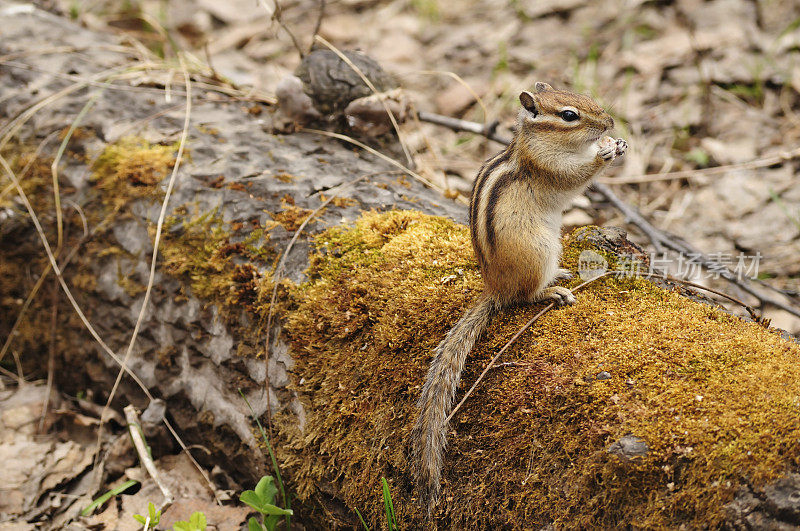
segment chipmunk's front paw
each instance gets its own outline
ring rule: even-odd
[[[625,154],[628,146],[627,142],[623,138],[618,138],[615,142],[616,146],[615,153],[615,157],[619,157]]]
[[[598,156],[607,162],[612,162],[617,154],[617,141],[610,136],[606,136],[597,141],[598,151]]]

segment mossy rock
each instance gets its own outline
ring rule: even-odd
[[[557,528],[613,528],[718,527],[726,521],[726,507],[742,486],[759,492],[797,467],[800,456],[800,347],[771,330],[657,286],[644,279],[605,277],[580,291],[576,305],[548,312],[513,344],[452,421],[444,474],[443,499],[434,517],[439,527],[455,529],[536,528],[552,524]],[[472,254],[467,226],[414,212],[367,213],[351,228],[334,228],[318,236],[308,282],[296,291],[300,304],[287,318],[297,364],[295,388],[306,404],[307,420],[303,434],[285,428],[295,450],[285,450],[299,496],[309,498],[320,485],[337,484],[338,495],[376,526],[382,519],[381,476],[389,480],[399,523],[406,529],[428,528],[412,492],[407,442],[416,415],[415,406],[434,346],[476,298],[483,287]],[[488,361],[542,305],[503,311],[468,358],[459,395],[473,383]],[[580,251],[592,247],[591,238],[572,236],[565,240],[564,265],[575,272]],[[613,261],[607,250],[594,248]]]

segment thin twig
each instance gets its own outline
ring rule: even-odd
[[[474,383],[447,417],[445,424],[449,423],[452,418],[465,402],[480,382],[500,357],[516,340],[524,332],[537,320],[548,311],[555,307],[555,303],[551,302],[539,312],[517,331],[512,337],[489,362]]]
[[[131,438],[135,448],[141,464],[159,488],[164,498],[164,501],[159,508],[162,512],[172,504],[174,500],[171,490],[167,486],[161,479],[143,436],[141,424],[138,415],[134,406],[130,404],[123,409]]]
[[[472,393],[479,383],[493,366],[503,353],[535,322],[543,315],[556,306],[554,302],[551,302],[519,329],[490,361],[486,366],[480,375],[461,400],[451,412],[446,419],[445,424],[449,423],[452,418]],[[606,271],[600,275],[584,282],[570,290],[573,294],[586,286],[604,277],[617,274],[617,271]]]
[[[651,242],[657,254],[661,254],[664,252],[665,238],[663,233],[650,224],[638,210],[621,199],[616,194],[611,188],[602,183],[595,182],[591,185],[595,190],[605,197],[606,200],[624,216],[625,220],[640,229],[648,238]]]
[[[721,291],[689,281],[671,276],[671,275],[664,274],[656,276],[666,280],[706,291],[717,295],[742,306],[752,315],[755,313],[752,307],[740,300]]]
[[[503,362],[494,364],[491,368],[514,367],[532,367],[536,365],[532,363],[514,362]]]
[[[703,253],[698,251],[679,237],[655,227],[641,215],[640,211],[619,198],[613,190],[605,184],[596,181],[592,187],[625,216],[626,221],[635,226],[647,236],[658,253],[662,253],[664,248],[674,251],[683,256],[689,256],[702,266],[719,274],[723,278],[759,300],[761,305],[771,305],[784,310],[800,318],[800,309],[756,290],[744,279],[740,279],[726,267],[716,262]],[[510,144],[510,139],[491,131],[489,135],[483,133],[484,128],[481,124],[459,120],[463,127],[456,130],[469,130],[502,144]],[[432,115],[426,112],[424,118],[420,112],[420,120],[451,127],[440,115]],[[800,150],[795,150],[776,158],[772,165],[786,160],[784,156],[789,155],[796,156],[800,155]]]
[[[165,219],[169,201],[182,160],[188,134],[191,112],[191,84],[188,73],[184,68],[183,72],[187,97],[186,98],[186,108],[184,122],[174,165],[168,182],[157,223],[150,268],[150,272],[141,308],[123,360],[123,367],[121,367],[101,415],[101,422],[114,397],[125,370],[126,364],[132,353],[142,323],[146,314],[151,293],[154,282],[158,251],[163,225]],[[180,63],[183,67],[183,59]]]
[[[56,350],[57,340],[57,328],[58,300],[59,288],[57,280],[54,280],[53,286],[51,292],[51,311],[50,334],[50,347],[48,355],[47,377],[46,384],[46,392],[39,423],[39,433],[42,433],[53,387]]]
[[[418,115],[419,120],[430,123],[447,127],[453,130],[468,132],[481,135],[493,140],[503,143],[508,143],[511,141],[500,137],[495,134],[499,124],[498,120],[484,124],[464,120],[447,116],[421,111]]]
[[[44,270],[37,280],[27,297],[21,308],[19,313],[0,351],[0,361],[3,360],[27,311],[38,293],[38,292],[52,269],[52,264],[48,262]],[[105,227],[118,212],[114,210],[94,228],[91,232],[80,239],[66,257],[61,265],[62,272],[66,269],[83,244],[95,234]]]
[[[308,49],[307,54],[310,54],[313,49],[314,43],[316,38],[319,33],[324,16],[325,16],[326,2],[325,0],[319,0],[318,16],[315,25],[314,29],[311,36],[311,41]]]
[[[283,21],[282,16],[282,9],[278,0],[274,0],[275,9],[271,10],[264,0],[259,0],[259,2],[271,16],[271,20],[277,22],[282,29],[287,33],[291,40],[301,59],[304,58],[305,54],[297,39],[294,34]]]

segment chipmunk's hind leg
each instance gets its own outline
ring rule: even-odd
[[[577,300],[575,296],[568,288],[561,286],[551,286],[542,291],[532,302],[536,302],[544,300],[551,299],[559,306],[562,306],[574,304]]]

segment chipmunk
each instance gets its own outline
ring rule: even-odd
[[[553,299],[558,305],[571,304],[577,300],[569,289],[551,284],[559,280],[571,278],[570,270],[558,268],[561,251],[560,231],[563,211],[573,197],[583,192],[596,174],[627,149],[626,141],[603,135],[614,126],[614,119],[589,97],[567,91],[555,90],[547,83],[535,83],[534,93],[523,91],[519,97],[521,105],[513,140],[505,150],[486,161],[478,173],[472,189],[469,220],[473,247],[485,284],[484,291],[477,303],[464,314],[436,348],[418,403],[419,415],[412,433],[413,468],[421,501],[427,506],[429,516],[438,499],[444,450],[447,438],[447,420],[467,355],[497,312],[507,306]]]

